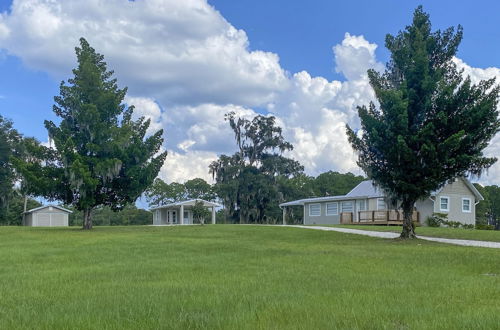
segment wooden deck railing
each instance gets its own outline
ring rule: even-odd
[[[340,219],[341,224],[402,224],[403,220],[403,212],[400,210],[380,210],[376,211],[358,211],[358,216],[355,221],[352,212],[342,212]],[[419,211],[414,211],[412,215],[412,220],[415,222],[419,222]]]

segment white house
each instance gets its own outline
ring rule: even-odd
[[[53,205],[45,205],[47,206],[42,206],[29,210],[24,213],[23,222],[24,226],[44,227],[69,226],[68,215],[73,212],[62,207]]]
[[[182,201],[156,207],[151,209],[153,212],[153,225],[182,224],[180,225],[189,224],[193,224],[193,215],[192,208],[196,202],[202,202],[205,207],[211,209],[211,220],[212,224],[216,224],[216,208],[221,206],[219,204],[212,202],[204,200],[198,199],[194,199],[190,200]]]
[[[303,224],[402,224],[402,211],[392,209],[387,206],[388,201],[383,192],[375,186],[371,180],[362,182],[345,195],[303,199],[280,204],[283,211],[283,221],[286,222],[286,211],[289,206],[303,206]],[[443,213],[448,214],[448,220],[457,221],[463,224],[475,224],[476,216],[476,206],[483,198],[474,186],[465,178],[458,178],[453,182],[447,184],[427,198],[416,203],[413,215],[413,220],[425,225],[425,219],[435,213]]]

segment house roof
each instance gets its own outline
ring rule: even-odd
[[[369,198],[384,197],[384,193],[378,188],[375,186],[372,180],[365,180],[360,183],[348,193],[344,196],[354,198],[365,197],[365,196]]]
[[[153,210],[165,208],[169,208],[183,205],[188,206],[192,206],[197,202],[203,202],[204,206],[209,207],[213,207],[211,206],[217,207],[221,207],[221,205],[216,203],[200,199],[191,199],[189,200],[181,201],[159,206],[150,209]]]
[[[303,205],[306,203],[320,202],[333,201],[337,201],[368,198],[382,197],[384,196],[373,184],[371,180],[365,180],[352,189],[349,193],[345,195],[331,196],[312,198],[302,199],[294,201],[279,204],[280,207],[286,206],[290,206]]]
[[[355,187],[351,191],[345,195],[323,197],[302,199],[279,204],[280,207],[289,206],[294,206],[303,205],[306,203],[318,202],[350,200],[354,199],[373,198],[377,198],[384,197],[384,193],[378,188],[374,185],[372,180],[365,180],[360,183]],[[468,187],[473,193],[476,197],[477,200],[484,200],[483,196],[479,192],[470,181],[466,178],[461,178]],[[441,189],[430,194],[433,196],[437,195],[442,189]]]
[[[28,210],[24,213],[31,213],[40,210],[50,207],[55,208],[68,213],[73,213],[73,211],[69,210],[59,206],[55,205],[44,205],[42,206]]]

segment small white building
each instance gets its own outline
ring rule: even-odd
[[[222,205],[204,200],[198,199],[193,199],[191,200],[181,201],[153,208],[151,210],[153,213],[153,225],[164,225],[179,224],[184,225],[189,224],[193,224],[193,214],[192,209],[196,202],[202,202],[205,207],[211,209],[211,220],[212,224],[216,224],[216,207],[220,207]]]
[[[24,213],[23,222],[23,226],[46,227],[65,226],[69,226],[68,215],[73,212],[62,207],[53,205],[47,205],[28,210]]]

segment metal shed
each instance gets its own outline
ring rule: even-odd
[[[25,226],[44,227],[69,226],[68,215],[73,212],[62,207],[53,205],[46,205],[26,211],[24,214],[23,225]]]

